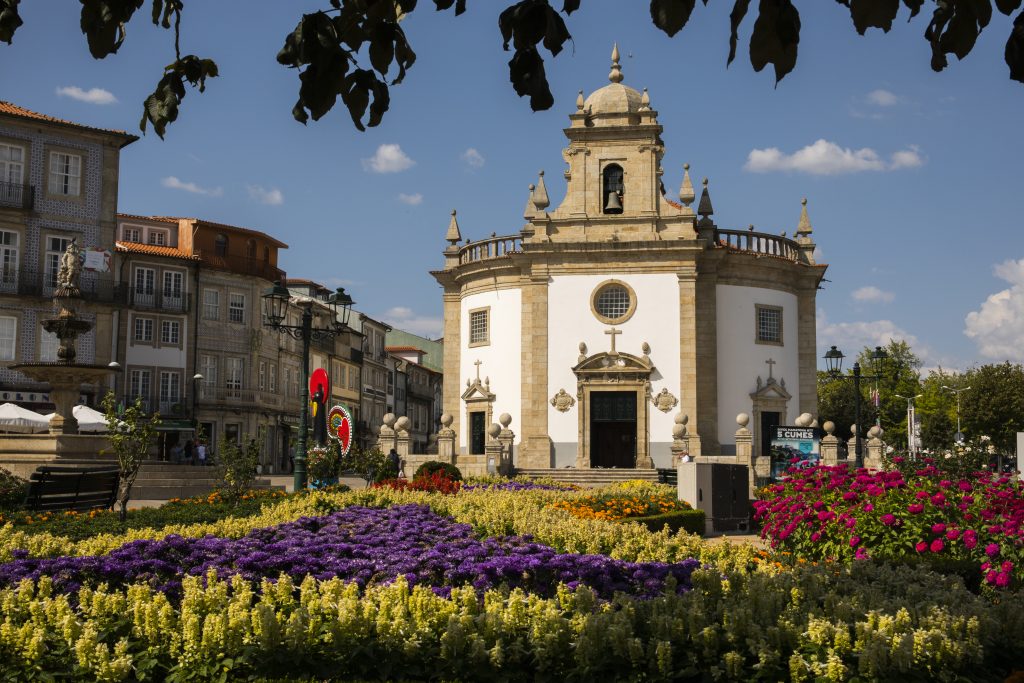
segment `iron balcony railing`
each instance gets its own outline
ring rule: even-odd
[[[256,405],[269,408],[278,408],[284,406],[284,397],[278,392],[272,392],[241,388],[200,385],[197,396],[199,402],[205,404],[232,405]]]
[[[34,203],[34,188],[28,184],[0,181],[0,206],[17,208],[24,210],[32,210]]]
[[[56,287],[56,272],[51,269],[42,270],[24,267],[12,267],[0,264],[0,293],[51,298]],[[122,284],[114,283],[111,275],[85,272],[80,279],[79,286],[82,296],[91,301],[102,303],[124,303],[126,298],[126,287]]]
[[[155,309],[163,311],[187,313],[190,309],[191,303],[191,294],[171,291],[148,291],[132,288],[129,291],[129,304],[138,308]]]

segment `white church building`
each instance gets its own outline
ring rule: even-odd
[[[826,266],[817,263],[805,203],[793,237],[717,227],[706,179],[698,201],[686,166],[677,199],[668,197],[662,183],[663,129],[647,93],[625,86],[616,48],[608,84],[584,99],[581,91],[566,132],[567,196],[552,211],[543,175],[531,187],[520,232],[473,241],[463,239],[454,211],[448,228],[443,270],[431,272],[444,289],[444,412],[452,416],[457,438],[456,455],[483,455],[490,425],[507,412],[515,435],[513,463],[517,468],[670,468],[674,425],[685,423],[690,455],[735,455],[736,415],[750,414],[755,456],[763,452],[772,426],[791,424],[801,413],[817,414],[815,300]]]

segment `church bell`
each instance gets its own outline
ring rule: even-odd
[[[619,196],[617,192],[612,191],[608,193],[606,203],[604,209],[605,213],[612,214],[621,214],[623,210],[622,204]]]

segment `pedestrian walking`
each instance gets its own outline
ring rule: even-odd
[[[207,454],[207,448],[204,442],[200,442],[196,448],[197,456],[197,464],[200,466],[205,466],[206,462]]]

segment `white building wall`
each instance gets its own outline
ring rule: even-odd
[[[676,274],[633,274],[609,272],[597,275],[576,275],[554,276],[549,285],[548,399],[563,388],[575,397],[577,389],[577,379],[571,368],[577,365],[580,341],[587,343],[588,355],[610,350],[610,335],[605,334],[612,326],[598,320],[591,311],[591,297],[596,287],[611,278],[625,282],[634,290],[637,300],[635,312],[629,320],[614,327],[623,333],[616,336],[616,350],[642,357],[642,344],[646,341],[651,347],[650,357],[656,369],[651,378],[652,396],[666,387],[677,399],[682,396],[680,385],[679,312],[679,286]],[[564,413],[548,405],[549,435],[554,443],[557,467],[574,464],[578,438],[579,404]],[[651,452],[657,466],[668,466],[671,431],[676,410],[665,414],[650,405],[649,420]]]
[[[192,341],[188,320],[184,318],[180,319],[181,326],[180,333],[183,342],[180,348],[173,346],[166,346],[158,347],[131,341],[134,330],[132,318],[129,316],[128,338],[125,342],[125,357],[127,366],[149,366],[165,368],[186,368],[187,350]],[[156,316],[143,315],[139,317],[154,318],[154,340],[159,341],[160,331]],[[182,377],[184,394],[184,381],[191,378],[190,374],[188,378]]]
[[[520,289],[501,289],[467,296],[461,300],[460,322],[461,326],[460,375],[458,379],[461,393],[465,390],[465,381],[477,378],[477,367],[474,363],[480,360],[479,375],[482,381],[487,376],[490,380],[490,389],[496,396],[493,408],[492,422],[497,422],[498,416],[506,412],[512,417],[511,429],[516,433],[516,444],[522,431],[518,426],[522,421],[521,390],[521,304],[522,298]],[[489,345],[469,347],[469,310],[490,307]],[[468,445],[468,426],[465,422],[465,403],[460,401],[462,426],[458,435],[460,452],[464,452]]]
[[[798,314],[796,296],[782,291],[760,288],[717,284],[718,394],[719,440],[722,445],[735,444],[735,416],[740,412],[752,414],[752,402],[750,396],[756,389],[756,380],[759,375],[764,381],[769,374],[768,358],[776,361],[772,373],[776,380],[785,380],[787,390],[792,396],[786,411],[789,423],[799,415]],[[783,309],[783,346],[756,343],[756,304],[779,306]]]

